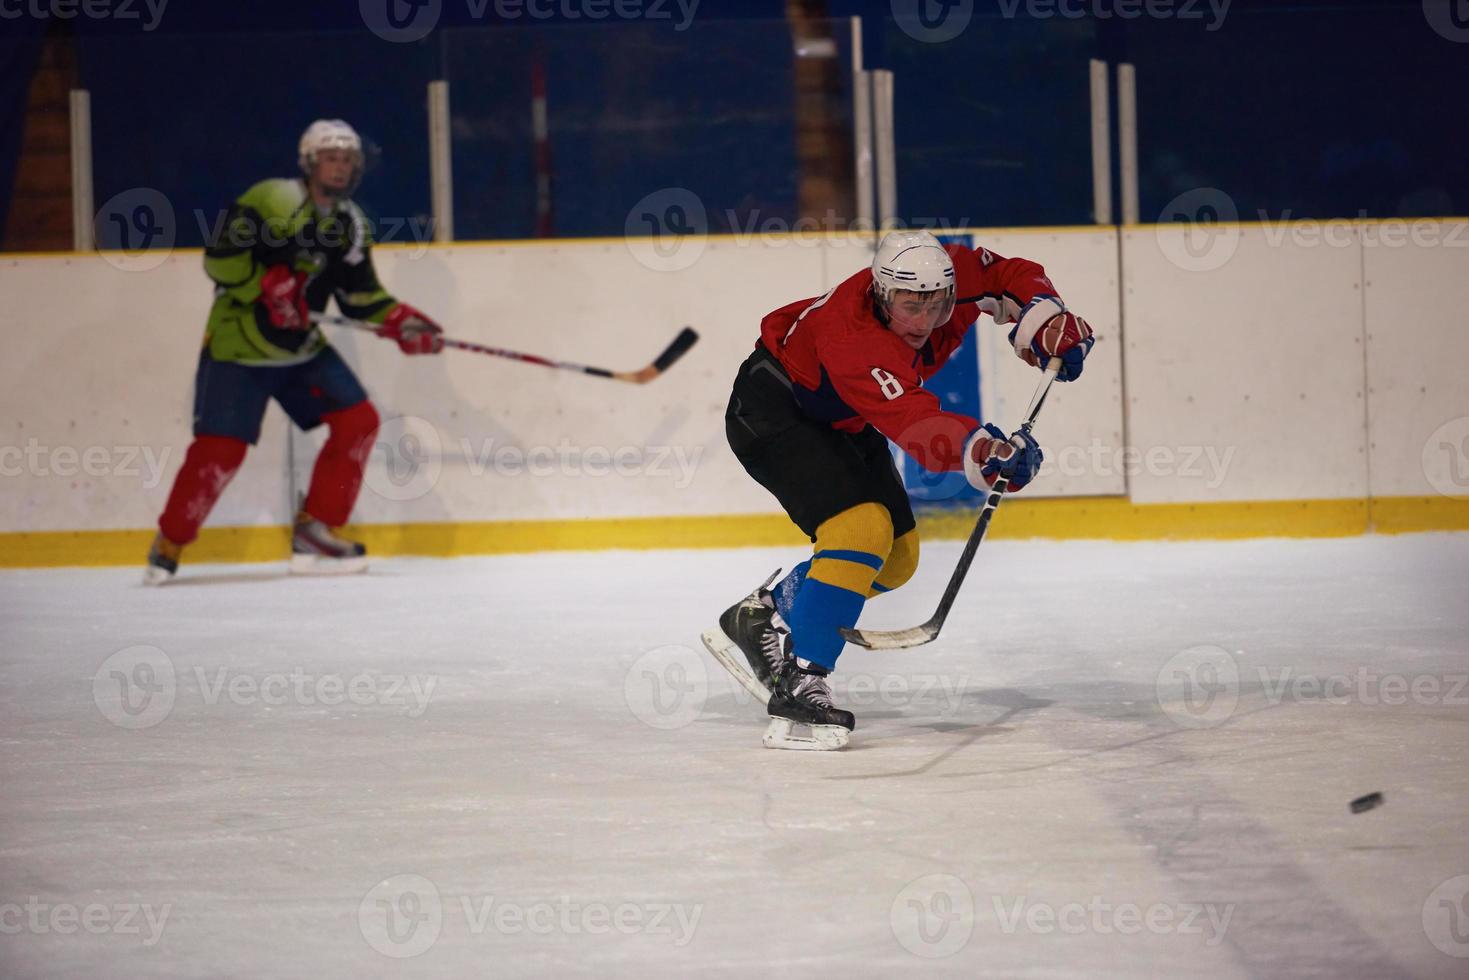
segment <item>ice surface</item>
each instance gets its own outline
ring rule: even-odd
[[[379,976],[892,977],[908,972],[957,977],[1469,976],[1469,583],[1469,534],[1204,544],[987,542],[941,639],[919,650],[878,653],[849,648],[836,675],[838,700],[858,714],[852,747],[843,753],[781,753],[760,748],[764,714],[697,645],[700,630],[794,552],[757,550],[578,554],[378,562],[368,577],[288,579],[280,566],[188,566],[170,588],[143,590],[135,568],[0,573],[0,975],[21,976]],[[930,615],[959,546],[930,543],[914,583],[868,606],[865,626],[909,627]],[[1386,805],[1352,816],[1349,800],[1380,789]]]

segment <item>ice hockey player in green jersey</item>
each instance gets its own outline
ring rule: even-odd
[[[301,136],[298,155],[301,177],[261,181],[235,200],[206,248],[204,267],[216,290],[195,375],[193,441],[177,476],[147,560],[144,582],[159,585],[175,575],[182,549],[191,542],[259,435],[266,406],[274,398],[294,424],[306,431],[326,423],[329,435],[314,466],[311,482],[293,526],[291,570],[302,572],[351,572],[366,568],[365,547],[337,536],[334,529],[346,523],[359,492],[364,468],[378,425],[378,415],[352,371],[310,319],[333,299],[345,315],[378,324],[378,335],[395,340],[405,354],[436,353],[442,349],[441,330],[427,315],[391,296],[378,281],[371,259],[372,236],[368,220],[351,198],[363,172],[362,143],[356,131],[342,120],[317,120]]]

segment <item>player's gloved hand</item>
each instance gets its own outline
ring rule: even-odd
[[[1085,358],[1095,342],[1093,331],[1084,319],[1069,312],[1062,312],[1046,320],[1033,337],[1028,346],[1017,347],[1017,355],[1031,365],[1045,370],[1052,356],[1060,356],[1062,363],[1056,378],[1062,382],[1073,381],[1082,373]],[[1021,324],[1017,323],[1008,336],[1014,345]]]
[[[439,353],[443,348],[442,329],[420,311],[404,303],[400,303],[389,312],[384,321],[376,330],[378,336],[396,341],[405,355]]]
[[[270,323],[278,329],[303,330],[311,326],[305,293],[306,273],[293,271],[289,266],[282,264],[269,267],[261,278],[261,293],[259,301],[265,309]]]
[[[1007,491],[1019,491],[1032,479],[1041,466],[1043,454],[1038,444],[1027,432],[1019,431],[1009,438],[994,424],[987,423],[971,435],[965,445],[963,459],[965,475],[971,485],[980,490],[990,489],[1001,475],[1008,477]]]

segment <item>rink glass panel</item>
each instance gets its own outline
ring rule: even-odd
[[[204,35],[81,36],[76,39],[81,85],[91,91],[96,208],[137,219],[123,224],[104,219],[98,223],[99,248],[200,247],[224,207],[256,181],[297,175],[297,144],[303,130],[316,118],[345,118],[364,140],[367,171],[356,199],[375,220],[381,238],[408,241],[430,212],[429,167],[425,109],[426,85],[438,74],[434,47],[424,44],[388,44],[367,33]],[[146,188],[162,194],[173,215],[133,215]],[[125,198],[108,209],[117,194]]]
[[[696,18],[680,31],[673,22],[442,28],[417,43],[388,43],[364,31],[245,34],[112,34],[81,31],[75,39],[80,85],[91,91],[96,207],[143,188],[164,196],[173,215],[127,225],[101,221],[102,246],[199,247],[218,209],[256,180],[295,173],[295,144],[304,125],[321,115],[347,118],[368,142],[368,173],[357,197],[387,240],[423,239],[430,205],[426,84],[441,77],[451,81],[456,236],[462,240],[536,236],[536,152],[531,109],[532,66],[539,58],[546,76],[555,236],[616,236],[641,229],[635,205],[664,188],[685,188],[699,198],[704,214],[689,227],[720,233],[766,221],[793,222],[799,205],[797,45],[787,21]],[[1469,203],[1469,161],[1461,152],[1463,121],[1441,110],[1443,94],[1459,90],[1464,47],[1434,32],[1419,4],[1381,4],[1329,10],[1231,7],[1215,30],[1211,20],[974,16],[962,34],[938,44],[916,40],[889,18],[864,18],[865,63],[895,71],[899,217],[910,222],[978,227],[1084,224],[1092,220],[1088,59],[1137,65],[1142,221],[1160,220],[1178,194],[1201,187],[1219,187],[1241,219],[1454,214]],[[835,18],[817,31],[834,42],[835,85],[825,96],[825,113],[851,152],[850,22]],[[838,211],[851,218],[850,196],[843,186]]]
[[[1209,32],[1199,22],[1139,19],[1111,28],[1123,36],[1125,59],[1137,64],[1141,214],[1143,223],[1174,219],[1160,215],[1177,196],[1198,187],[1217,187],[1230,197],[1240,220],[1339,217],[1437,216],[1462,214],[1469,205],[1469,160],[1462,151],[1466,137],[1463,115],[1451,107],[1465,88],[1468,26],[1458,44],[1434,33],[1419,3],[1383,4],[1353,9],[1232,9],[1220,30]]]
[[[623,24],[612,27],[543,26],[533,29],[455,30],[444,32],[444,57],[452,94],[456,235],[463,240],[526,237],[537,234],[536,149],[531,110],[535,62],[544,68],[551,156],[552,234],[571,237],[697,231],[724,233],[775,219],[788,228],[798,215],[798,185],[795,53],[790,25],[783,21],[716,22],[696,19],[681,31],[664,22]],[[844,129],[843,153],[850,147],[850,111],[845,88],[828,96],[826,109]],[[675,189],[691,191],[700,204],[671,217],[660,206],[660,195]],[[845,43],[837,47],[838,74],[844,85],[851,69]],[[838,38],[846,24],[828,23],[823,34]]]
[[[1089,224],[1092,220],[1089,79],[1089,59],[1098,56],[1095,22],[980,16],[978,10],[959,36],[937,43],[916,39],[890,19],[880,22],[878,40],[864,46],[880,66],[894,70],[898,214],[909,223],[950,228]]]

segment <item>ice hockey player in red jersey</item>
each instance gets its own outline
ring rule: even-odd
[[[880,243],[873,263],[819,298],[798,300],[765,316],[755,351],[740,367],[726,414],[726,437],[745,470],[771,493],[814,544],[814,553],[772,587],[775,576],[721,616],[719,628],[704,633],[704,644],[737,679],[766,704],[771,720],[764,744],[784,748],[841,748],[856,724],[852,713],[834,707],[827,678],[844,646],[838,628],[855,626],[866,599],[902,586],[916,570],[919,552],[913,512],[888,448],[890,439],[927,470],[964,472],[971,485],[987,489],[1003,472],[1013,492],[1029,483],[1043,459],[1038,444],[1022,432],[1008,437],[996,426],[943,409],[937,397],[922,387],[958,348],[981,312],[1012,328],[1010,338],[1018,357],[1041,370],[1060,357],[1059,381],[1077,379],[1095,338],[1084,320],[1067,310],[1043,268],[1033,261],[940,242],[927,232],[890,232]],[[810,738],[792,735],[792,725],[810,726]]]
[[[298,149],[299,178],[267,180],[254,185],[234,202],[220,231],[206,249],[204,267],[216,289],[195,376],[193,439],[174,484],[145,565],[144,583],[158,585],[175,575],[182,549],[196,538],[201,525],[257,440],[268,401],[275,400],[295,425],[307,431],[325,423],[329,431],[293,528],[291,569],[300,572],[351,572],[366,568],[365,547],[337,536],[333,529],[346,523],[361,486],[364,466],[379,420],[358,379],[309,317],[334,299],[345,314],[377,324],[377,334],[396,341],[405,354],[437,353],[443,347],[440,328],[421,312],[387,294],[377,279],[371,258],[370,222],[350,197],[364,170],[359,134],[341,120],[317,120],[302,135]]]

